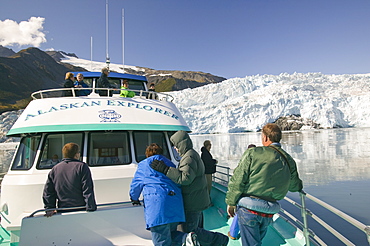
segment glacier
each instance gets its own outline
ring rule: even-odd
[[[362,74],[326,75],[319,73],[297,73],[291,74],[283,73],[279,75],[256,75],[243,78],[232,78],[219,83],[192,89],[188,89],[169,93],[175,98],[174,102],[180,110],[193,133],[199,134],[206,133],[228,133],[248,131],[259,131],[266,123],[275,122],[280,116],[299,115],[305,119],[309,119],[319,124],[322,128],[345,127],[369,127],[370,105],[370,74]]]
[[[179,109],[194,134],[217,133],[229,133],[251,131],[258,131],[267,123],[276,121],[280,116],[299,115],[305,119],[312,120],[323,128],[345,127],[370,127],[369,119],[370,113],[370,74],[358,74],[328,75],[320,73],[282,73],[278,75],[254,75],[241,78],[231,78],[219,83],[211,84],[196,88],[179,91],[169,92],[174,98],[174,102]],[[106,64],[67,56],[62,62],[80,66],[92,71],[99,71]],[[123,66],[118,64],[110,64],[111,69],[121,72]],[[124,66],[132,69],[141,70],[133,66]],[[302,127],[303,130],[310,127]]]

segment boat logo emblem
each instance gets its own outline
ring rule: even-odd
[[[121,122],[117,119],[120,119],[122,116],[113,110],[103,110],[99,111],[99,117],[103,120],[100,122]]]

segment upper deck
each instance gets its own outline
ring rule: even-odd
[[[185,121],[176,107],[172,102],[172,96],[162,93],[156,93],[158,96],[158,100],[150,99],[146,97],[153,92],[148,92],[145,77],[136,75],[115,73],[110,73],[108,78],[111,84],[114,88],[96,88],[96,82],[101,73],[93,72],[81,72],[84,76],[84,82],[90,86],[89,88],[63,88],[44,90],[36,92],[31,95],[33,99],[24,111],[8,133],[8,136],[19,136],[23,134],[47,132],[99,131],[104,130],[140,130],[163,131],[176,131],[181,130],[190,131]],[[132,98],[128,98],[120,97],[119,93],[121,92],[120,86],[122,79],[128,79],[130,83],[129,91],[134,91],[136,95]],[[88,96],[77,96],[79,90],[89,90]],[[73,95],[66,97],[62,96],[64,91],[69,91]],[[98,91],[106,91],[107,96],[99,96]]]

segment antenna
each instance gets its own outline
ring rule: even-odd
[[[92,67],[93,53],[93,38],[91,35],[90,42],[90,47],[91,45],[90,50],[90,62],[91,60],[90,65],[90,71],[92,71]]]
[[[109,69],[110,60],[109,56],[108,47],[108,0],[106,0],[106,60],[107,68]]]
[[[122,59],[123,73],[125,73],[124,58],[124,9],[122,9]]]

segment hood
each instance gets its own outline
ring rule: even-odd
[[[183,156],[188,150],[193,148],[193,145],[191,140],[189,136],[186,131],[185,131],[179,130],[181,131],[178,131],[174,134],[171,136],[170,140],[171,142],[179,151],[180,156]]]

